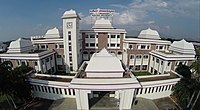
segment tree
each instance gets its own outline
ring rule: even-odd
[[[190,79],[191,78],[191,74],[192,74],[189,67],[185,65],[179,64],[175,71],[179,74],[183,76],[185,78],[189,78]]]
[[[12,63],[8,61],[1,63],[0,66],[0,95],[5,95],[9,104],[11,105],[10,103],[10,99],[13,105],[14,110],[15,109],[17,108],[14,102],[13,98],[20,99],[25,103],[25,102],[31,98],[31,91],[30,87],[26,73],[33,69],[24,65],[21,66],[14,69],[12,69]]]
[[[8,61],[6,61],[0,64],[0,95],[5,95],[6,98],[8,102],[8,104],[12,106],[12,107],[12,108],[16,109],[16,106],[14,102],[12,101],[14,100],[11,100],[13,105],[11,105],[10,101],[8,100],[11,99],[12,99],[12,92],[13,94],[12,85],[12,77],[11,79],[12,73],[12,63]]]
[[[199,83],[197,83],[194,79],[182,78],[175,86],[173,89],[173,91],[172,95],[176,97],[180,102],[181,103],[186,106],[189,102],[191,97],[196,90],[197,92],[200,86],[199,87]]]
[[[197,60],[194,62],[192,64],[190,68],[192,69],[193,75],[196,80],[200,82],[200,49],[198,50],[196,50],[196,56]]]
[[[190,104],[191,106],[191,101],[193,100],[195,93],[198,93],[200,89],[200,83],[196,80],[191,78],[191,74],[192,74],[189,67],[181,64],[177,67],[176,72],[179,74],[183,76],[183,78],[181,78],[181,80],[177,83],[173,89],[173,91],[172,95],[176,97],[182,105],[189,107],[191,107]],[[190,106],[187,106],[188,105]]]

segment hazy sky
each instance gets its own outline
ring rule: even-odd
[[[62,21],[61,17],[63,13],[67,10],[72,9],[76,10],[79,14],[82,20],[80,25],[81,29],[84,29],[90,27],[90,17],[89,10],[98,8],[107,9],[114,9],[116,12],[114,19],[114,26],[118,28],[125,28],[129,35],[137,36],[141,29],[145,29],[149,27],[158,31],[162,37],[181,38],[185,38],[200,41],[200,0],[0,0],[0,41],[4,41],[14,39],[21,37],[29,37],[35,35],[44,35],[49,28],[57,27],[62,28]]]

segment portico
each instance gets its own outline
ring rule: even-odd
[[[109,53],[108,53],[106,49],[102,49],[99,53],[94,53],[91,59],[88,63],[82,63],[84,64],[80,67],[84,67],[85,68],[80,68],[80,70],[75,77],[71,82],[69,88],[74,89],[75,89],[77,108],[78,109],[89,110],[89,100],[93,98],[94,97],[98,97],[92,92],[99,91],[113,91],[115,92],[113,97],[119,100],[119,104],[116,104],[120,110],[125,109],[131,109],[132,102],[134,97],[134,92],[136,88],[140,88],[141,86],[138,81],[132,73],[125,70],[124,69],[121,64],[120,60],[115,56]],[[93,72],[88,74],[88,71],[92,69],[94,69]],[[95,65],[89,65],[95,63],[93,62],[97,61]],[[113,65],[108,66],[110,62]],[[117,67],[119,68],[114,68],[112,67]]]

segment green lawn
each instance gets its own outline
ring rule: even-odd
[[[148,72],[134,72],[132,73],[136,76],[138,76],[151,75],[153,75]]]
[[[61,72],[57,71],[59,72],[54,73],[54,75],[63,75],[70,76],[74,76],[75,74],[76,73],[71,73]]]

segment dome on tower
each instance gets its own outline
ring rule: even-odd
[[[45,38],[60,38],[61,36],[60,37],[60,33],[58,29],[59,28],[54,27],[56,28],[50,29],[48,30],[45,35]]]
[[[94,26],[91,28],[96,29],[113,29],[113,27],[110,21],[111,20],[109,20],[102,18],[97,20],[96,19]]]
[[[193,44],[188,42],[183,39],[179,41],[174,41],[169,48],[169,50],[173,51],[174,52],[185,54],[195,54],[195,50]]]
[[[20,38],[16,40],[11,42],[9,47],[8,48],[7,54],[8,53],[16,53],[29,52],[34,50],[34,48],[31,41],[30,40],[26,40],[22,38]]]
[[[72,10],[66,11],[65,12],[61,18],[63,19],[66,18],[79,18],[80,19],[79,15],[77,14],[75,10],[71,9]]]
[[[149,28],[145,30],[143,30],[141,31],[138,37],[138,38],[151,39],[161,39],[158,32],[155,30],[153,30]]]

